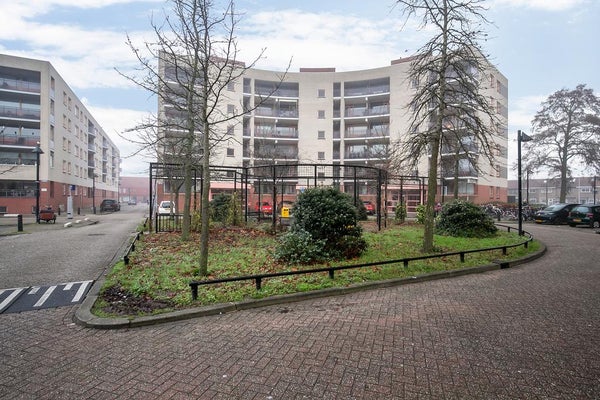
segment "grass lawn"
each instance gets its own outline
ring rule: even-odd
[[[182,242],[178,233],[145,234],[136,244],[136,250],[130,256],[129,266],[119,261],[108,275],[93,311],[99,316],[148,314],[198,306],[334,287],[341,287],[364,282],[419,275],[430,272],[455,269],[486,264],[498,259],[514,259],[539,249],[540,245],[534,241],[526,249],[522,246],[509,249],[507,255],[503,256],[500,250],[465,255],[465,262],[461,264],[459,256],[454,256],[411,262],[407,269],[401,264],[395,264],[336,272],[333,280],[325,273],[289,276],[262,280],[262,290],[256,291],[254,281],[248,281],[200,286],[198,300],[192,301],[189,282],[193,280],[210,279],[331,266],[368,263],[423,255],[420,251],[423,234],[422,225],[397,225],[378,232],[365,229],[364,236],[369,246],[367,251],[359,258],[351,260],[309,265],[289,265],[278,263],[273,257],[274,250],[278,244],[275,236],[255,228],[211,228],[209,263],[209,277],[198,277],[199,234],[192,234],[190,241]],[[434,243],[438,252],[449,252],[507,245],[523,242],[524,237],[519,237],[516,232],[500,231],[494,238],[472,239],[435,236]]]

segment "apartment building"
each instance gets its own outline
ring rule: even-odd
[[[345,166],[353,165],[383,167],[387,162],[392,144],[407,137],[411,115],[408,105],[419,83],[408,81],[410,58],[393,60],[388,66],[358,71],[337,72],[335,68],[302,68],[297,72],[287,72],[281,82],[282,72],[249,68],[241,78],[228,84],[222,111],[224,115],[239,114],[239,110],[247,111],[240,120],[228,122],[222,129],[229,138],[213,151],[211,158],[213,165],[239,166],[247,167],[276,164],[303,163],[328,164],[339,167],[342,175]],[[508,83],[506,78],[490,64],[486,71],[478,76],[486,96],[497,111],[501,123],[493,127],[496,133],[497,161],[494,166],[480,156],[479,172],[466,160],[460,160],[458,181],[460,197],[474,202],[507,201],[507,125]],[[454,182],[454,168],[440,168],[440,183],[439,198],[452,193]],[[424,176],[428,170],[428,155],[424,153],[417,171],[402,171],[407,175]],[[176,115],[170,105],[159,102],[159,114],[167,118]],[[360,196],[369,199],[374,196],[374,187],[365,185],[358,188]],[[302,189],[300,181],[282,187],[286,194],[294,194]],[[163,63],[162,67],[167,80],[174,71]],[[442,155],[443,159],[456,156],[454,152],[447,149]],[[472,151],[477,153],[477,144],[473,142]]]
[[[90,213],[105,198],[118,198],[120,164],[119,150],[63,79],[49,62],[0,54],[0,214],[36,214],[37,177],[39,173],[39,199],[40,209],[48,207],[64,212],[79,213]],[[38,166],[36,149],[40,149]]]
[[[561,184],[560,179],[554,178],[528,178],[526,175],[522,180],[522,198],[524,203],[535,205],[550,205],[559,203],[560,197],[560,188]],[[597,204],[600,200],[598,193],[598,187],[600,187],[600,177],[594,176],[579,176],[570,178],[567,183],[567,191],[565,201],[567,203],[592,204]],[[516,202],[518,198],[518,180],[508,180],[508,187],[509,193],[508,202]]]

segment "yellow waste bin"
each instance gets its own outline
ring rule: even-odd
[[[282,207],[281,212],[281,217],[284,218],[289,218],[290,212],[290,211],[289,207]]]

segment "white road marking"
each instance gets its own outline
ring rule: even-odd
[[[72,302],[78,302],[81,298],[85,292],[87,288],[92,282],[90,279],[89,281],[85,281],[81,282],[81,285],[78,290],[76,294],[72,300]]]
[[[42,306],[56,288],[58,286],[54,285],[49,287],[48,288],[38,301],[39,302],[35,303],[33,307],[38,307]]]
[[[31,287],[29,293],[28,291],[28,295],[36,294],[39,291],[40,287],[34,286],[35,287]]]
[[[0,312],[1,312],[11,303],[13,299],[26,289],[28,288],[24,287],[22,288],[2,289],[0,289],[0,295],[8,291],[13,291],[5,300],[0,303]]]

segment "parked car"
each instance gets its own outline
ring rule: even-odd
[[[265,215],[271,215],[272,213],[272,205],[268,202],[262,202],[262,206],[260,203],[257,203],[256,210],[258,212],[260,212]]]
[[[120,204],[117,200],[111,199],[103,199],[100,205],[100,212],[111,211],[119,211],[120,209]]]
[[[568,217],[568,222],[569,226],[573,227],[577,225],[587,225],[593,228],[600,228],[600,205],[579,205],[571,210]]]
[[[367,215],[371,215],[375,214],[375,205],[370,201],[363,201],[363,204],[365,207]]]
[[[159,215],[168,215],[172,213],[176,213],[176,210],[172,201],[161,201],[158,207],[157,211]]]
[[[555,204],[548,207],[535,213],[534,219],[536,223],[562,224],[567,223],[567,219],[570,211],[580,204],[561,203],[559,204]]]
[[[128,201],[128,205],[137,205],[137,201],[134,199],[129,199]]]

